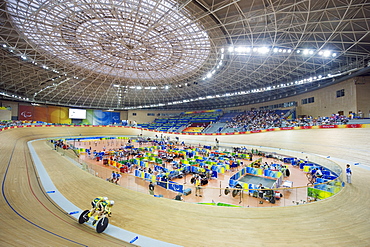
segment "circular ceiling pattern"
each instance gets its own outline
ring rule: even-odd
[[[271,104],[272,100],[282,99],[312,91],[339,82],[348,76],[369,75],[370,71],[370,2],[363,0],[344,1],[340,0],[313,1],[309,0],[278,0],[274,1],[258,0],[232,0],[224,1],[202,0],[6,0],[0,2],[0,98],[23,101],[40,104],[118,110],[142,109],[195,110],[213,109],[255,104]]]
[[[25,36],[38,47],[59,58],[95,72],[124,78],[135,79],[153,80],[174,78],[191,73],[203,65],[208,58],[211,48],[210,38],[198,23],[191,19],[191,15],[185,11],[177,11],[175,1],[154,1],[150,0],[142,1],[131,0],[125,1],[101,1],[87,0],[80,3],[73,1],[51,1],[43,0],[30,3],[24,3],[17,1],[9,1],[8,9],[13,13],[13,21]]]

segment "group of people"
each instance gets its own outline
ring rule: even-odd
[[[347,124],[349,120],[349,118],[343,115],[335,114],[333,113],[331,116],[327,117],[323,117],[319,116],[316,118],[310,116],[299,118],[292,120],[283,120],[281,128],[282,127],[287,127],[308,126],[329,125],[336,125]]]
[[[118,185],[118,181],[119,181],[121,176],[119,172],[112,171],[111,177],[107,179],[109,182],[114,183]]]
[[[299,118],[294,119],[290,120],[283,117],[272,110],[257,110],[255,111],[247,111],[243,112],[236,116],[229,122],[223,127],[219,128],[218,132],[228,129],[232,129],[235,131],[249,131],[265,129],[287,127],[307,126],[326,125],[334,125],[347,124],[350,118],[346,116],[333,113],[331,116],[325,117],[318,116],[317,118],[310,116]]]
[[[108,200],[108,198],[106,197],[95,197],[91,203],[92,207],[88,215],[88,217],[92,217],[96,212],[97,214],[94,218],[93,224],[95,227],[95,225],[100,218],[104,215],[106,215],[109,217],[111,217],[111,208],[113,207],[114,203],[114,201],[112,200]]]
[[[53,144],[55,151],[57,148],[57,147],[65,149],[69,149],[70,147],[69,145],[65,143],[62,139],[58,139],[60,140],[51,140],[49,141]]]
[[[269,110],[259,110],[255,111],[246,111],[240,114],[233,118],[231,122],[227,123],[224,129],[228,128],[232,128],[236,131],[249,131],[261,129],[265,129],[277,127],[281,127],[281,117],[273,111]]]
[[[201,186],[208,184],[208,180],[206,174],[194,174],[190,182],[195,185],[195,196],[203,197],[202,196],[202,188]]]
[[[322,169],[320,169],[316,167],[317,168],[315,168],[311,170],[311,174],[314,182],[315,180],[316,182],[316,178],[321,178],[323,175],[322,171],[320,170]],[[351,179],[352,175],[352,171],[350,167],[350,164],[347,164],[346,167],[346,171],[345,169],[346,175],[346,179],[348,184],[350,184],[352,183]]]
[[[16,126],[20,126],[25,124],[25,122],[24,121],[16,120],[1,120],[0,123],[0,129],[2,128]]]

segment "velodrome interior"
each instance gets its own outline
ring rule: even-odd
[[[342,191],[334,197],[314,203],[287,207],[255,208],[231,208],[203,206],[152,197],[146,194],[137,193],[108,183],[89,174],[70,164],[43,141],[34,143],[35,148],[57,188],[73,203],[81,208],[86,208],[91,199],[98,194],[109,193],[109,198],[115,198],[116,203],[111,223],[136,233],[183,246],[343,246],[368,246],[370,241],[368,231],[370,224],[368,220],[370,195],[365,191],[368,187],[370,171],[353,165],[353,184],[345,186]],[[27,141],[48,137],[82,135],[135,135],[139,130],[131,129],[102,127],[80,128],[53,127],[55,128],[23,128],[7,130],[0,133],[1,141],[1,163],[2,191],[1,204],[2,212],[1,239],[7,245],[70,246],[75,245],[64,238],[70,239],[87,246],[95,246],[110,245],[115,246],[130,245],[103,234],[96,234],[91,228],[79,224],[50,201],[40,185],[26,145]],[[370,145],[366,137],[370,131],[369,127],[360,129],[332,129],[296,130],[233,136],[220,136],[220,141],[226,143],[242,143],[274,147],[278,147],[331,157],[337,161],[340,166],[344,167],[345,161],[359,162],[368,168],[369,152]],[[195,137],[184,136],[184,138],[199,138],[203,141],[213,141],[212,137]]]
[[[346,184],[338,194],[330,198],[312,203],[285,207],[239,208],[206,206],[154,197],[111,184],[82,170],[50,148],[44,138],[87,136],[154,136],[159,133],[132,127],[115,127],[103,126],[100,116],[114,112],[124,121],[140,123],[150,122],[159,117],[173,116],[188,111],[203,111],[219,109],[225,112],[280,108],[280,106],[294,110],[297,116],[328,116],[341,113],[345,116],[361,111],[361,117],[370,118],[370,106],[368,96],[370,92],[370,2],[366,0],[324,0],[320,1],[304,0],[226,0],[222,1],[206,0],[97,0],[74,0],[54,1],[6,0],[0,3],[0,120],[53,123],[59,126],[10,128],[0,132],[0,176],[1,180],[0,215],[0,246],[136,246],[105,234],[98,234],[89,225],[81,225],[50,198],[42,185],[27,143],[36,139],[32,144],[56,187],[67,199],[80,208],[89,208],[92,197],[105,195],[116,200],[110,224],[137,234],[181,246],[370,246],[370,195],[367,190],[370,186],[370,131],[369,124],[363,124],[361,128],[348,128],[281,130],[258,133],[217,135],[221,145],[249,145],[278,148],[300,152],[304,156],[320,155],[335,162],[344,169],[347,163],[352,165],[352,184]],[[89,127],[74,127],[83,122],[68,117],[69,108],[87,109],[90,113]],[[216,135],[190,135],[175,133],[183,141],[213,143]]]

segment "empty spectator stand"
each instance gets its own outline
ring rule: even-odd
[[[189,121],[189,126],[182,131],[183,132],[187,132],[200,133],[212,123],[213,123],[217,122],[220,116],[220,113],[202,113],[200,114],[194,114],[188,115],[192,118]]]
[[[177,117],[165,118],[158,119],[155,119],[152,123],[148,123],[138,124],[138,127],[153,130],[168,132],[168,131],[175,132],[182,127],[186,127],[189,123],[190,119],[185,118],[181,118],[181,116]]]
[[[211,124],[206,128],[203,130],[203,133],[221,133],[226,124],[226,123],[221,122],[217,122],[212,124]]]
[[[182,132],[187,133],[201,133],[203,131],[204,127],[189,127],[185,128]]]
[[[183,118],[180,117],[175,119],[176,118],[171,119],[172,123],[172,127],[171,132],[180,132],[182,128],[183,129],[186,128],[189,124],[190,120],[191,119],[187,117]]]
[[[190,114],[182,114],[176,117],[156,119],[151,123],[138,124],[138,127],[147,129],[160,131],[167,132],[201,132],[205,128],[212,122],[216,122],[220,116],[221,112],[217,113],[212,113]],[[202,128],[185,130],[188,127],[200,127]]]
[[[138,128],[142,128],[152,130],[156,130],[159,126],[156,125],[158,124],[152,123],[141,123],[143,124],[138,124],[137,126]]]
[[[200,133],[211,123],[209,122],[203,123],[197,122],[193,122],[195,123],[192,123],[186,128],[181,132],[184,132]]]

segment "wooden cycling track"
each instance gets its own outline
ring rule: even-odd
[[[345,186],[342,192],[331,198],[314,203],[287,207],[252,208],[234,208],[205,206],[152,197],[146,194],[136,192],[108,183],[81,170],[54,151],[43,141],[33,143],[40,158],[54,183],[66,198],[81,209],[89,208],[90,200],[96,196],[106,195],[116,201],[113,211],[112,224],[138,234],[184,246],[370,246],[370,194],[368,190],[370,186],[370,171],[359,166],[352,166],[353,174],[353,184]],[[142,132],[146,136],[156,134],[131,128],[95,127],[27,127],[7,130],[0,132],[0,175],[2,182],[2,195],[0,199],[1,220],[0,229],[0,246],[131,246],[129,244],[104,234],[98,234],[90,227],[78,224],[75,219],[69,216],[50,200],[40,185],[27,145],[27,141],[43,138],[74,136],[127,135],[137,135]],[[333,157],[354,162],[359,162],[365,166],[370,164],[370,127],[361,129],[322,129],[278,131],[244,135],[227,135],[217,136],[221,143],[238,143],[282,148]],[[183,140],[214,141],[215,136],[179,136]],[[344,169],[345,163],[337,162]]]

